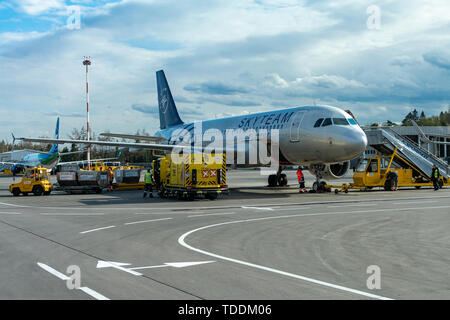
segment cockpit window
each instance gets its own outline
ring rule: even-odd
[[[331,118],[327,118],[323,121],[322,126],[322,127],[327,126],[329,126],[333,124]]]
[[[349,118],[347,119],[350,124],[353,125],[357,125],[356,121],[352,118]]]
[[[321,124],[324,119],[322,118],[321,118],[317,120],[314,126],[315,127],[320,127]]]
[[[333,118],[333,123],[336,125],[349,125],[349,124],[346,118]]]

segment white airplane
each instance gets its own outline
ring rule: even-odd
[[[160,130],[152,137],[109,133],[104,135],[112,137],[149,141],[149,143],[123,142],[89,141],[89,144],[123,147],[170,151],[181,144],[184,136],[189,133],[196,138],[196,128],[201,127],[200,135],[204,138],[204,133],[212,129],[224,134],[230,130],[253,130],[257,133],[256,137],[233,140],[233,148],[245,154],[245,163],[227,163],[227,165],[235,165],[239,167],[256,167],[267,166],[267,163],[262,163],[259,158],[255,162],[249,163],[250,153],[249,140],[260,140],[259,133],[267,130],[267,136],[262,136],[270,146],[275,130],[279,133],[279,156],[278,171],[268,177],[269,186],[286,185],[287,181],[286,175],[282,173],[283,167],[292,165],[305,166],[318,177],[313,189],[320,188],[325,182],[319,182],[319,178],[341,178],[349,168],[349,161],[359,156],[365,151],[367,144],[367,138],[364,132],[350,114],[338,108],[330,106],[307,106],[282,109],[267,112],[189,123],[184,123],[179,115],[164,73],[161,69],[156,74],[158,94],[160,125]],[[17,138],[20,140],[34,142],[88,144],[85,140],[62,140],[35,138]],[[206,148],[203,140],[200,148]],[[229,147],[229,141],[225,141],[226,146]],[[191,145],[197,145],[192,140]]]

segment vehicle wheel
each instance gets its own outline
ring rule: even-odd
[[[420,189],[422,187],[420,186],[415,186],[416,189]]]
[[[268,186],[271,187],[275,187],[277,184],[277,176],[275,175],[269,175],[268,180]]]
[[[190,193],[189,195],[188,193],[187,199],[190,201],[194,201],[195,197],[195,194],[194,193]]]
[[[44,195],[47,196],[51,194],[51,191],[48,191],[44,192]]]
[[[183,200],[183,194],[184,193],[180,192],[178,193],[177,194],[177,199],[179,200]]]
[[[212,200],[216,200],[218,196],[217,193],[208,193],[206,196],[207,199]]]
[[[387,191],[391,191],[392,185],[392,181],[389,179],[388,181],[387,179],[384,185],[384,190]]]
[[[19,196],[20,194],[21,193],[19,188],[14,188],[12,191],[13,196]]]
[[[326,185],[327,183],[325,181],[321,181],[319,184],[319,190],[326,192],[331,192],[331,188],[328,188],[327,190]]]
[[[337,189],[335,189],[335,194],[338,194],[339,192],[339,190]]]
[[[36,196],[40,196],[42,195],[44,191],[42,187],[43,186],[38,185],[34,187],[33,190],[33,194]]]
[[[286,186],[288,182],[286,174],[281,174],[278,179],[278,185],[281,186]]]

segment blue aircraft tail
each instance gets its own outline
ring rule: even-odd
[[[55,132],[55,137],[53,138],[58,139],[59,139],[59,120],[60,120],[58,116],[57,120]],[[58,144],[53,144],[51,150],[50,149],[49,153],[58,153]]]
[[[159,112],[160,120],[160,128],[164,129],[178,125],[184,124],[179,115],[175,104],[167,81],[163,70],[161,70],[156,72],[157,87],[158,95]]]

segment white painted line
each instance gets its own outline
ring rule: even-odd
[[[306,277],[259,265],[223,256],[193,247],[185,242],[186,237],[196,232],[207,229],[225,225],[267,220],[313,216],[326,215],[350,214],[357,213],[383,212],[385,213],[395,211],[403,211],[431,209],[439,209],[450,208],[450,206],[438,206],[440,207],[416,208],[407,208],[385,209],[366,210],[339,212],[329,212],[309,214],[278,216],[242,220],[219,223],[198,228],[187,232],[180,236],[178,240],[179,244],[193,251],[197,252],[220,259],[267,271],[302,280],[324,286],[326,286],[340,290],[349,292],[375,299],[388,300],[392,300],[389,298],[346,287]]]
[[[97,266],[97,268],[106,268],[110,267],[113,268],[132,274],[136,276],[142,276],[142,274],[134,271],[130,269],[125,268],[122,266],[131,265],[128,263],[124,263],[108,261],[98,261]]]
[[[207,264],[215,262],[216,261],[200,261],[198,262],[178,262],[166,263],[163,265],[150,266],[142,267],[138,267],[128,269],[130,270],[135,270],[150,269],[157,268],[168,267],[183,268],[192,266],[196,265]]]
[[[123,225],[130,225],[143,223],[159,221],[168,220],[174,219],[172,218],[160,218],[162,219],[157,219],[149,220],[139,221],[126,223]]]
[[[62,280],[68,280],[70,279],[67,275],[63,274],[47,265],[39,262],[36,264],[43,269],[57,277]]]
[[[84,234],[96,231],[107,229],[113,228],[116,226],[108,226],[106,227],[98,228],[94,229],[81,232],[80,233],[80,234]]]
[[[185,211],[167,212],[163,212],[165,213],[159,212],[155,213],[151,212],[147,212],[135,213],[137,215],[161,215],[180,214],[184,214],[201,213],[205,211],[197,211],[183,210]],[[164,208],[157,208],[160,209],[164,210]]]
[[[79,289],[91,296],[98,300],[110,300],[110,299],[91,289],[87,287],[80,287]]]
[[[267,211],[273,211],[273,209],[269,207],[261,207],[245,206],[241,206],[241,208],[246,209],[264,210]]]
[[[237,214],[237,212],[229,212],[225,213],[216,213],[206,214],[194,215],[188,216],[188,218],[199,217],[209,216],[224,215],[228,215]],[[245,214],[245,212],[238,212],[241,213]]]
[[[303,207],[295,207],[289,208],[275,209],[275,211],[295,211],[300,210],[311,209],[311,207],[307,207],[301,206]]]
[[[433,201],[429,201],[413,202],[407,202],[408,205],[415,204],[420,204],[435,203],[439,201],[435,200]],[[403,205],[406,203],[402,202],[396,202],[392,204],[396,205]]]
[[[372,294],[365,292],[326,282],[291,273],[255,264],[219,255],[196,248],[191,246],[185,242],[186,237],[198,231],[210,228],[231,224],[241,223],[246,222],[266,220],[273,219],[288,218],[293,217],[306,216],[304,215],[293,215],[291,216],[286,216],[270,217],[227,222],[206,226],[189,231],[181,236],[178,240],[179,244],[191,250],[210,256],[220,259],[267,271],[309,282],[324,286],[325,286],[352,293],[365,296],[371,298],[383,300],[392,300],[389,298]]]
[[[19,215],[23,213],[15,212],[0,212],[0,214],[4,214],[15,215]]]
[[[104,215],[104,213],[84,213],[86,214],[78,213],[40,213],[41,215],[56,216],[97,216]]]
[[[70,279],[69,277],[65,275],[45,264],[38,262],[38,266],[57,277],[60,279],[65,281]],[[106,297],[95,291],[87,287],[81,287],[77,289],[79,289],[98,300],[111,300]]]
[[[354,207],[362,207],[373,206],[377,206],[380,204],[373,204],[366,203],[362,204],[357,204],[341,205],[334,205],[336,206],[330,205],[332,206],[327,206],[327,208],[337,208]]]

